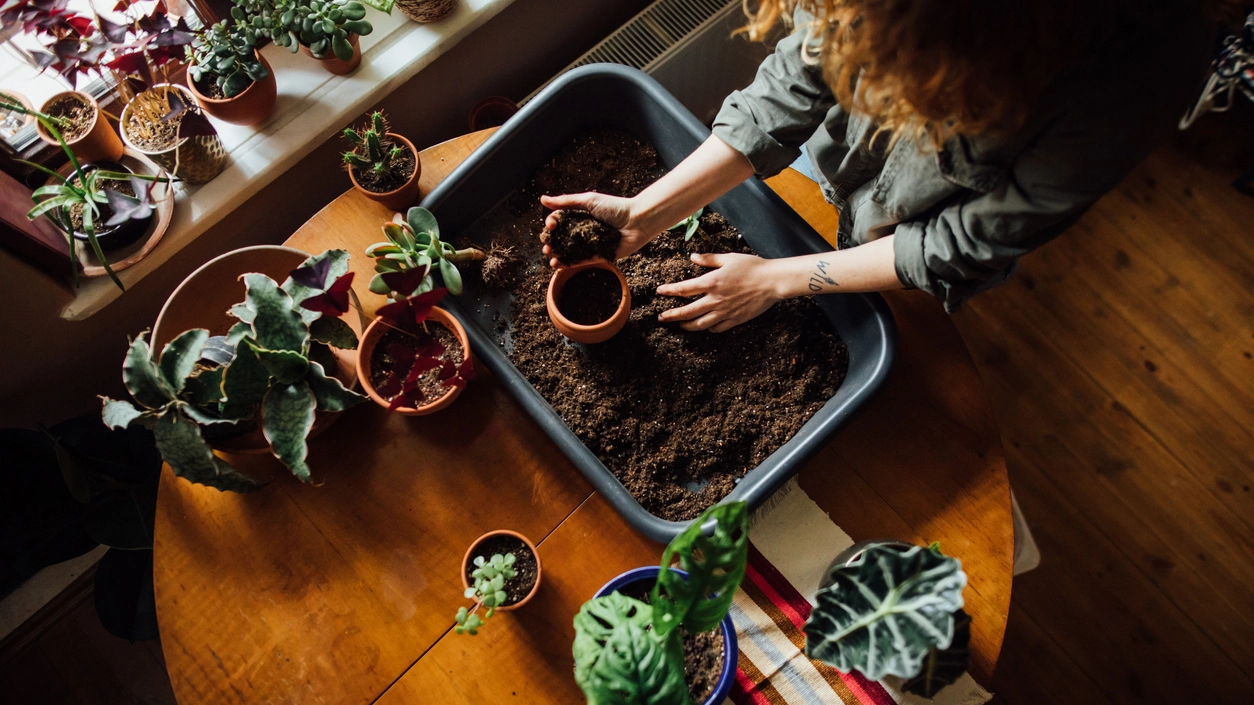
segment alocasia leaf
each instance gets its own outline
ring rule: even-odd
[[[954,615],[954,635],[949,648],[941,649],[934,646],[930,649],[917,676],[904,682],[900,688],[905,692],[909,692],[927,698],[933,698],[941,689],[953,683],[967,671],[969,664],[970,616],[963,610],[958,610]]]
[[[185,381],[191,374],[201,356],[202,350],[209,336],[209,332],[202,328],[187,330],[172,340],[163,348],[159,364],[159,368],[168,386],[177,394],[183,390]]]
[[[310,325],[310,334],[313,340],[344,350],[357,349],[358,342],[356,334],[351,327],[340,318],[323,316],[313,321]]]
[[[649,605],[616,593],[593,599],[584,604],[574,621],[576,636],[572,649],[575,662],[575,679],[591,703],[602,705],[688,705],[690,701],[684,670],[684,656],[682,644],[677,635],[663,637],[650,628],[651,612]]]
[[[663,554],[661,566],[670,566],[677,556],[679,567],[688,574],[686,579],[678,573],[666,570],[659,575],[650,601],[655,611],[654,626],[660,634],[666,635],[681,623],[690,634],[714,629],[728,613],[734,594],[745,574],[748,548],[748,507],[743,501],[712,506],[670,543]],[[706,537],[702,532],[703,525],[712,519],[717,521],[712,535]]]
[[[157,365],[152,361],[145,331],[133,340],[123,364],[123,379],[128,390],[136,401],[143,406],[152,409],[159,408],[174,400],[175,394],[166,382]]]
[[[305,380],[316,399],[318,409],[323,411],[334,412],[345,410],[365,400],[365,396],[356,393],[344,387],[338,379],[325,374],[324,368],[318,362],[310,362],[308,373]]]
[[[928,548],[914,546],[906,550],[884,545],[872,545],[851,563],[830,568],[825,580],[830,584],[817,592],[817,604],[805,626],[807,654],[845,672],[857,670],[871,680],[878,680],[889,674],[911,679],[920,673],[924,660],[933,646],[944,650],[951,645],[955,630],[955,612],[963,607],[962,591],[968,581],[959,561]]]
[[[316,403],[315,396],[307,384],[302,382],[295,384],[276,384],[270,388],[262,402],[262,425],[264,434],[274,455],[300,479],[307,483],[311,481],[310,470],[306,464],[307,450],[306,437],[314,422]]]
[[[262,274],[250,273],[243,276],[247,290],[246,303],[256,314],[252,322],[253,337],[260,347],[270,350],[286,350],[304,353],[308,335],[308,326],[294,306],[292,298],[271,279]]]
[[[175,474],[190,481],[211,486],[221,491],[250,492],[259,488],[261,484],[236,470],[213,454],[212,450],[204,440],[196,423],[175,410],[161,417],[154,428],[154,437],[158,451]]]

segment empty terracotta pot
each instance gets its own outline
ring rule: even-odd
[[[371,362],[375,347],[391,327],[383,317],[376,317],[362,335],[357,352],[357,377],[366,393],[372,401],[386,409],[390,408],[390,401],[380,396],[373,385]],[[453,316],[443,309],[436,307],[431,310],[427,321],[443,326],[453,332],[463,349],[463,355],[468,357],[471,353],[470,343],[465,329]],[[443,409],[452,404],[462,391],[464,387],[454,387],[437,400],[418,407],[398,407],[392,411],[407,416],[420,416],[430,414]]]
[[[549,317],[556,328],[566,337],[576,342],[588,344],[604,342],[618,333],[629,319],[631,300],[630,289],[624,276],[616,266],[603,260],[593,260],[556,270],[551,278],[546,295],[546,305]],[[566,285],[575,274],[593,268],[602,269],[612,272],[619,280],[622,296],[618,308],[612,316],[602,322],[591,325],[583,325],[572,322],[560,311],[558,304],[562,292]]]
[[[464,590],[472,587],[467,577],[467,568],[470,566],[474,550],[484,541],[492,537],[500,535],[510,536],[521,540],[531,552],[535,558],[536,564],[536,580],[530,592],[521,600],[513,604],[495,607],[496,611],[508,611],[517,609],[525,605],[535,596],[542,581],[542,567],[540,557],[535,545],[524,535],[510,530],[496,530],[484,534],[471,543],[463,559],[461,574]]]
[[[277,84],[274,72],[267,60],[259,51],[255,51],[256,58],[267,70],[267,77],[260,81],[255,81],[242,92],[232,98],[210,98],[202,94],[195,84],[189,72],[187,75],[187,85],[202,108],[211,116],[229,123],[250,126],[263,122],[273,111],[277,97]]]
[[[349,40],[353,49],[353,57],[348,61],[340,60],[330,49],[324,58],[314,57],[309,47],[301,44],[301,51],[306,55],[318,61],[329,72],[336,75],[345,75],[355,70],[360,63],[362,57],[359,38],[358,34],[349,34]]]
[[[86,133],[73,139],[66,139],[67,144],[81,162],[118,161],[124,155],[125,148],[118,134],[103,116],[95,99],[85,93],[74,91],[70,91],[57,94],[45,101],[39,112],[47,113],[48,106],[67,96],[73,96],[90,105],[94,114],[91,125]],[[58,145],[58,141],[46,131],[42,124],[37,124],[37,130],[40,138],[53,145]]]
[[[408,139],[398,134],[387,132],[386,136],[406,146],[414,156],[415,164],[413,173],[406,183],[394,190],[382,193],[367,190],[360,185],[354,175],[352,167],[348,171],[354,188],[360,193],[370,199],[380,203],[394,211],[404,212],[418,200],[419,192],[419,181],[422,166],[418,151]]]

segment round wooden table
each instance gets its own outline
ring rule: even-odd
[[[319,486],[304,486],[267,454],[230,458],[241,470],[273,482],[250,495],[223,493],[163,473],[156,517],[154,579],[164,654],[175,692],[182,703],[263,703],[575,703],[584,702],[572,676],[572,617],[594,590],[623,570],[658,562],[662,548],[630,529],[486,371],[470,384],[452,412],[411,419],[363,403],[310,442],[310,463]],[[971,619],[971,674],[987,686],[1000,651],[1010,605],[1013,537],[1008,481],[998,429],[979,376],[958,333],[934,299],[919,291],[886,295],[899,329],[896,365],[880,395],[800,472],[800,486],[854,539],[893,537],[920,544],[939,540],[947,553],[960,557],[971,581],[965,595]],[[527,609],[499,616],[476,638],[453,635],[450,628],[463,600],[458,568],[465,549],[481,532],[511,528],[536,539],[545,569],[543,587]],[[359,283],[373,274],[363,248],[377,240],[390,211],[350,190],[315,215],[285,243],[312,253],[339,246],[350,251]],[[788,170],[769,183],[821,233],[834,234],[836,215],[810,180]],[[485,130],[422,151],[424,196],[491,133]],[[370,315],[384,300],[359,286],[363,306]]]

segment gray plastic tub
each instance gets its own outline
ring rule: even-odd
[[[444,237],[458,243],[476,221],[505,199],[572,138],[590,129],[619,129],[655,146],[662,164],[671,169],[708,137],[710,131],[655,81],[638,70],[611,64],[596,64],[574,69],[555,81],[491,137],[421,203],[438,217]],[[894,359],[895,329],[889,308],[879,294],[823,295],[816,299],[849,350],[849,368],[843,385],[792,439],[743,477],[724,501],[746,500],[753,507],[765,500],[843,427],[882,384]],[[665,520],[646,511],[592,452],[573,433],[555,411],[510,361],[493,336],[493,314],[498,312],[508,321],[508,296],[475,290],[469,284],[462,296],[445,300],[449,309],[465,325],[475,353],[604,497],[639,531],[658,542],[667,542],[690,524]],[[711,204],[739,229],[747,243],[763,257],[776,258],[828,251],[832,248],[766,185],[752,178]]]

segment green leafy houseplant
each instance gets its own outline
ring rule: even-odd
[[[281,286],[263,274],[245,274],[246,300],[230,308],[237,321],[225,336],[211,339],[206,329],[192,329],[177,336],[154,358],[143,333],[133,341],[123,366],[123,379],[136,404],[103,398],[103,420],[112,429],[138,424],[153,430],[158,451],[178,476],[222,490],[248,492],[261,485],[216,456],[204,434],[219,438],[260,428],[273,454],[304,482],[311,482],[306,439],[314,423],[315,411],[340,412],[366,399],[347,388],[325,371],[336,363],[330,348],[356,349],[357,339],[351,328],[338,317],[350,308],[349,293],[353,274],[347,272],[349,254],[344,250],[331,250],[307,259]]]
[[[372,171],[381,174],[390,172],[394,162],[405,150],[387,137],[388,125],[381,111],[376,111],[371,114],[370,123],[365,129],[357,130],[346,128],[343,133],[344,138],[353,146],[353,150],[342,154],[342,158],[346,168],[355,168],[362,172]]]
[[[683,229],[685,241],[689,241],[700,227],[700,220],[705,208],[701,208],[687,218],[667,229],[673,231]]]
[[[905,549],[887,544],[873,544],[846,563],[831,566],[817,595],[817,604],[805,626],[807,655],[844,672],[856,670],[873,681],[892,675],[907,679],[907,689],[930,696],[965,672],[969,618],[964,614],[962,592],[968,580],[958,559],[941,554],[937,548],[916,546]],[[961,662],[955,673],[955,661]]]
[[[388,241],[374,244],[367,248],[366,255],[375,259],[376,276],[372,278],[368,288],[373,292],[395,298],[406,298],[431,291],[435,285],[429,274],[421,279],[413,291],[395,291],[384,278],[383,274],[438,268],[447,289],[454,295],[462,294],[463,282],[456,263],[484,260],[485,252],[473,247],[459,249],[440,239],[438,223],[432,213],[423,207],[411,207],[404,218],[385,224],[382,230]]]
[[[748,508],[744,502],[712,506],[667,546],[649,603],[615,593],[587,601],[574,620],[576,636],[573,648],[576,681],[592,705],[683,705],[691,702],[685,678],[682,632],[695,633],[716,629],[726,616],[737,588],[745,575],[748,552]],[[710,520],[716,521],[712,534],[706,537],[701,528]],[[687,577],[669,569],[675,559]]]
[[[333,55],[343,61],[351,60],[354,53],[349,34],[367,35],[374,31],[371,23],[365,20],[365,7],[355,0],[277,0],[274,4],[275,23],[272,32],[275,43],[295,53],[300,45],[307,46],[314,58],[323,59]]]
[[[464,597],[475,600],[475,604],[470,608],[460,607],[455,617],[455,632],[459,634],[467,633],[473,636],[486,620],[494,615],[496,608],[505,602],[507,595],[504,589],[505,583],[515,577],[514,566],[516,559],[512,552],[504,554],[495,554],[486,560],[483,556],[477,556],[474,560],[475,569],[472,571],[473,585],[465,590]],[[482,618],[476,613],[481,606],[486,608]]]
[[[187,55],[192,64],[188,69],[194,81],[201,83],[212,81],[227,99],[237,96],[255,82],[265,79],[268,75],[268,71],[255,55],[257,36],[249,25],[230,25],[224,20],[198,33],[187,48]]]
[[[78,286],[79,264],[74,254],[72,212],[77,208],[81,218],[83,231],[97,259],[118,288],[124,290],[124,286],[111,267],[97,238],[97,227],[101,213],[101,205],[108,204],[111,214],[104,224],[110,227],[121,225],[131,220],[145,218],[152,214],[153,206],[149,199],[151,183],[170,183],[170,178],[85,168],[66,143],[59,128],[64,126],[63,120],[26,107],[19,103],[0,99],[0,110],[33,116],[57,141],[74,169],[70,179],[41,165],[21,160],[25,164],[54,178],[58,183],[47,185],[32,191],[32,199],[36,205],[26,214],[30,221],[46,214],[66,233],[71,254],[73,283]],[[132,196],[106,187],[107,182],[129,182],[136,195]]]

